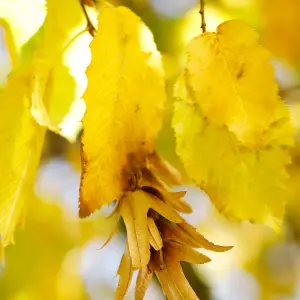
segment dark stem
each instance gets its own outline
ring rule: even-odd
[[[206,31],[205,13],[204,6],[205,8],[205,5],[204,0],[200,0],[200,8],[199,12],[201,17],[201,25],[202,33],[205,33]]]
[[[95,37],[96,33],[96,29],[95,28],[90,20],[90,19],[86,10],[85,6],[83,2],[83,0],[79,0],[81,6],[85,17],[87,22],[87,30],[92,37]]]

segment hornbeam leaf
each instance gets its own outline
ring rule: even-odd
[[[80,193],[80,216],[85,217],[103,205],[120,198],[124,192],[129,189],[129,183],[139,166],[144,164],[146,156],[154,151],[156,135],[161,125],[163,104],[165,100],[164,82],[160,56],[156,49],[151,33],[137,16],[125,7],[102,7],[98,21],[98,32],[91,45],[92,61],[87,71],[88,86],[84,95],[87,111],[83,120],[84,132],[82,139],[82,152],[83,166]]]
[[[287,107],[278,99],[278,106],[277,119],[262,138],[269,141],[268,145],[257,149],[247,148],[238,141],[234,134],[225,127],[216,125],[205,118],[202,111],[187,89],[181,76],[177,86],[177,98],[174,111],[173,126],[175,130],[177,145],[177,152],[183,162],[188,173],[200,187],[205,190],[220,211],[235,219],[256,221],[268,224],[274,228],[278,228],[283,217],[288,194],[287,189],[288,175],[285,168],[290,162],[289,148],[294,140]]]
[[[226,127],[240,141],[247,146],[254,147],[264,145],[265,141],[260,137],[270,126],[276,117],[278,102],[278,89],[274,77],[274,70],[270,63],[270,53],[258,43],[258,35],[242,21],[234,20],[220,24],[215,33],[207,32],[193,39],[188,46],[188,56],[186,70],[187,85],[196,103],[200,108],[204,118],[211,124]]]

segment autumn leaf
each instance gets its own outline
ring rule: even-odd
[[[74,141],[81,126],[80,122],[85,112],[85,106],[84,102],[81,98],[87,85],[85,71],[90,61],[90,53],[89,44],[92,38],[86,30],[86,21],[81,7],[79,1],[67,0],[68,1],[48,0],[47,5],[47,14],[38,43],[34,51],[31,86],[33,95],[31,111],[34,117],[39,124],[47,127],[51,130],[58,133],[72,141]],[[48,98],[48,107],[45,106],[45,97]]]
[[[22,55],[22,51],[24,51],[24,47],[28,42],[33,35],[37,32],[39,28],[43,23],[46,13],[46,7],[45,0],[33,0],[29,1],[17,0],[0,0],[0,25],[2,25],[7,33],[11,33],[12,36],[7,35],[6,44],[8,48],[11,58],[13,65],[15,65],[21,59]]]
[[[277,96],[277,86],[274,79],[274,71],[270,63],[270,53],[258,44],[258,35],[242,21],[233,20],[220,24],[215,33],[207,32],[193,39],[188,46],[188,56],[186,68],[186,83],[192,94],[195,102],[200,108],[204,118],[207,118],[209,123],[216,126],[225,126],[241,142],[248,147],[258,147],[266,144],[260,137],[269,127],[274,120],[278,103]]]
[[[24,212],[24,208],[32,196],[32,189],[44,139],[45,129],[39,126],[32,117],[30,111],[31,99],[27,84],[26,76],[22,76],[20,73],[9,79],[4,91],[0,94],[0,110],[1,126],[0,141],[1,145],[0,162],[0,174],[2,182],[0,192],[0,227],[1,243],[0,248],[14,242],[13,234]]]
[[[151,218],[151,226],[155,226],[161,235],[162,247],[158,249],[151,247],[151,253],[149,263],[145,266],[140,268],[136,282],[135,293],[135,299],[143,299],[154,272],[156,274],[163,290],[168,299],[199,299],[188,282],[181,268],[180,262],[184,261],[195,264],[203,264],[209,262],[210,258],[195,250],[194,247],[201,247],[211,251],[222,252],[230,250],[232,246],[218,246],[207,240],[190,225],[184,221],[177,224],[174,224],[162,218]],[[120,275],[119,281],[118,290],[124,296],[128,288],[128,284],[131,278],[133,269],[126,249],[121,261],[118,274]]]
[[[140,268],[145,266],[149,262],[150,254],[150,245],[156,237],[156,243],[159,249],[159,243],[160,243],[158,235],[154,233],[153,224],[149,226],[149,220],[148,215],[151,210],[160,215],[171,222],[177,223],[182,221],[182,217],[172,207],[150,193],[141,190],[137,190],[133,193],[129,192],[121,201],[120,208],[120,213],[124,221],[126,227],[128,244],[133,266],[135,268]]]
[[[91,45],[92,61],[87,71],[88,86],[84,96],[87,108],[83,122],[84,132],[82,139],[82,150],[83,166],[80,193],[80,215],[83,217],[88,215],[105,204],[120,199],[124,192],[130,189],[134,176],[145,163],[146,156],[154,151],[156,135],[161,125],[163,104],[165,100],[165,96],[163,76],[159,53],[157,51],[151,33],[138,17],[125,7],[102,7],[98,21],[98,32]]]
[[[5,24],[6,34],[11,57],[14,67],[27,69],[30,79],[29,83],[32,95],[32,101],[31,112],[37,122],[51,130],[62,135],[71,141],[75,140],[82,125],[81,120],[85,111],[85,106],[82,96],[87,85],[85,71],[90,61],[90,53],[89,44],[92,38],[86,30],[86,20],[79,1],[69,1],[47,0],[47,14],[43,24],[45,5],[44,1],[35,0],[36,4],[34,8],[37,12],[37,18],[28,28],[23,24],[28,22],[17,15],[15,11],[21,11],[24,4],[17,0],[0,2],[1,15]],[[12,38],[9,37],[12,29]],[[26,35],[27,40],[23,40]]]
[[[69,71],[66,63],[70,63],[63,56],[65,48],[70,40],[78,31],[77,23],[79,19],[83,27],[83,19],[80,5],[71,5],[78,13],[65,21],[67,0],[61,4],[56,0],[48,0],[48,12],[42,32],[37,32],[30,40],[30,51],[25,47],[28,52],[24,51],[18,62],[15,66],[4,89],[0,94],[1,116],[1,133],[0,140],[3,146],[1,153],[1,169],[0,174],[3,178],[0,206],[1,212],[0,225],[1,243],[4,247],[13,241],[13,233],[24,211],[26,201],[30,201],[34,181],[42,148],[46,128],[39,126],[36,121],[42,125],[51,129],[57,126],[50,127],[50,123],[60,121],[53,119],[51,112],[55,111],[54,115],[58,117],[57,112],[62,113],[61,117],[66,118],[68,109],[63,106],[68,95],[74,100],[75,84],[73,77],[76,73],[76,66]],[[85,86],[83,65],[81,65],[81,73],[80,79],[82,83],[81,89]],[[10,4],[7,4],[5,12],[9,12],[13,15]],[[65,30],[59,30],[59,34],[55,33],[57,26],[62,28],[66,25]],[[66,85],[68,79],[74,82],[74,86]],[[7,20],[13,23],[14,19],[8,14]],[[89,46],[81,40],[80,44],[85,48]],[[73,135],[74,125],[70,127]],[[73,56],[72,63],[77,59]],[[61,92],[66,88],[66,93]],[[34,53],[30,53],[33,49]]]
[[[287,109],[278,98],[277,122],[273,122],[266,134],[269,145],[256,149],[247,148],[237,140],[234,134],[225,127],[215,125],[205,118],[198,104],[187,91],[184,78],[180,77],[177,87],[177,98],[175,105],[173,122],[177,143],[177,152],[183,162],[188,173],[200,187],[205,190],[220,211],[229,216],[240,219],[246,219],[266,223],[276,228],[282,219],[284,212],[287,195],[287,184],[288,176],[285,168],[290,162],[288,148],[292,145],[293,137]]]
[[[125,252],[124,253],[121,259],[117,274],[121,277],[120,278],[117,289],[116,288],[115,300],[120,300],[124,299],[124,297],[129,286],[132,278],[132,274],[133,270],[132,268],[132,264],[128,248],[128,244],[126,244]]]

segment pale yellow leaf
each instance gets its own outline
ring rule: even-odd
[[[263,222],[275,227],[279,225],[284,213],[284,209],[287,198],[287,184],[288,176],[285,168],[291,162],[288,149],[291,145],[293,136],[286,106],[281,104],[277,107],[275,116],[278,118],[278,122],[274,119],[273,125],[261,136],[263,140],[268,141],[269,145],[258,149],[250,149],[243,146],[232,133],[222,126],[217,126],[204,117],[200,107],[191,98],[184,85],[184,81],[180,79],[177,92],[178,96],[175,106],[173,125],[176,134],[177,146],[177,152],[182,160],[188,173],[195,181],[201,187],[205,190],[220,211],[234,218]]]
[[[0,24],[3,25],[7,33],[9,30],[12,34],[12,38],[7,44],[14,65],[18,60],[19,60],[23,47],[38,30],[42,24],[44,20],[46,13],[46,0],[32,0],[28,1],[18,0],[0,0]]]
[[[34,50],[33,58],[33,63],[31,69],[32,76],[30,81],[33,99],[31,111],[34,117],[39,124],[47,127],[51,130],[58,133],[74,142],[78,132],[81,128],[81,120],[85,111],[85,106],[82,96],[85,90],[87,83],[85,71],[90,61],[90,53],[89,44],[92,38],[86,30],[86,21],[81,7],[79,1],[68,0],[64,1],[54,0],[48,0],[47,4],[47,15],[37,44]],[[47,109],[45,106],[45,96],[49,99]]]
[[[277,88],[274,78],[274,70],[270,63],[270,53],[258,44],[258,35],[242,21],[233,20],[220,24],[215,33],[205,33],[193,39],[188,46],[188,58],[186,68],[187,85],[191,92],[196,104],[200,109],[204,118],[212,125],[226,127],[240,141],[247,146],[254,147],[264,145],[264,141],[260,137],[269,127],[275,118],[278,103]]]
[[[16,228],[19,223],[28,202],[31,201],[33,185],[38,165],[44,139],[45,129],[42,128],[35,122],[30,113],[30,105],[31,99],[27,87],[27,81],[25,76],[16,74],[10,78],[6,86],[0,95],[0,116],[1,120],[0,141],[1,145],[0,162],[0,175],[1,179],[0,198],[0,224],[1,246],[5,246],[14,242],[13,235]]]

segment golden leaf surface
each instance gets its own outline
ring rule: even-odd
[[[98,21],[98,32],[91,45],[92,61],[87,71],[88,85],[84,97],[87,107],[87,111],[83,120],[84,132],[82,139],[82,151],[83,167],[80,191],[80,215],[85,216],[116,199],[120,199],[123,193],[129,188],[128,184],[132,175],[139,167],[135,168],[135,164],[143,164],[146,156],[153,152],[157,133],[161,125],[163,104],[165,100],[164,82],[160,58],[155,46],[151,33],[136,15],[124,7],[103,7],[100,13]]]
[[[21,75],[16,74],[10,78],[6,86],[0,95],[0,116],[1,120],[0,141],[1,145],[0,162],[1,190],[0,188],[0,233],[1,237],[0,244],[0,248],[14,242],[13,236],[15,229],[24,213],[24,209],[26,201],[30,201],[32,194],[32,189],[38,165],[43,143],[45,130],[35,122],[30,113],[30,103],[31,99],[27,87],[27,78]]]
[[[266,223],[276,228],[283,216],[287,193],[286,187],[288,176],[285,168],[290,162],[288,148],[293,144],[293,134],[289,120],[288,109],[277,99],[279,107],[276,120],[264,135],[263,139],[268,141],[269,145],[256,149],[250,149],[241,144],[234,135],[224,127],[215,125],[205,118],[200,108],[197,104],[197,100],[193,101],[185,86],[183,78],[180,78],[177,88],[177,97],[173,120],[177,143],[176,148],[178,154],[183,162],[188,173],[200,187],[206,191],[219,210],[230,216],[240,219],[247,219]]]
[[[243,144],[251,147],[260,146],[263,141],[259,138],[262,133],[266,131],[274,120],[278,104],[277,97],[277,86],[274,79],[274,70],[270,63],[270,53],[258,44],[258,35],[242,21],[232,20],[220,24],[215,33],[207,32],[193,39],[188,46],[188,56],[186,70],[187,86],[192,91],[195,102],[201,109],[203,118],[207,118],[210,124],[218,126],[225,126]]]

